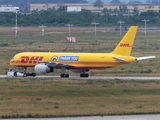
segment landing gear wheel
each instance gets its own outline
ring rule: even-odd
[[[80,74],[80,77],[89,77],[89,74]]]
[[[32,76],[35,77],[36,75],[36,73],[32,73]]]
[[[63,78],[68,78],[69,76],[69,74],[61,74],[60,77]]]
[[[69,74],[64,75],[68,78],[69,76]]]

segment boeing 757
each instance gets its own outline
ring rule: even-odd
[[[125,35],[120,42],[116,47],[113,52],[109,53],[69,53],[49,52],[25,52],[17,54],[11,59],[10,64],[11,65],[16,67],[20,67],[24,69],[24,74],[28,72],[26,71],[28,67],[34,67],[35,72],[39,74],[43,74],[47,73],[54,72],[54,69],[61,69],[62,73],[59,77],[69,77],[69,74],[66,74],[66,69],[76,73],[80,73],[80,77],[87,77],[90,75],[85,72],[87,72],[92,69],[104,69],[113,68],[122,65],[134,62],[138,60],[142,60],[146,59],[155,58],[155,56],[137,57],[130,56],[138,28],[137,26],[132,26]]]

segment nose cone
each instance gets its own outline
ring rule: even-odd
[[[13,57],[10,61],[10,65],[13,65],[15,63],[15,59]]]
[[[19,63],[20,63],[19,55],[15,55],[10,61],[10,65],[14,66]]]

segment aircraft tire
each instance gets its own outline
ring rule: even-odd
[[[64,74],[66,75],[64,76],[68,78],[69,76],[69,74]]]
[[[61,74],[60,77],[63,78],[68,78],[69,76],[69,74]]]
[[[88,77],[90,75],[88,74],[80,74],[80,77]]]
[[[63,78],[64,76],[64,74],[61,74],[60,77]]]
[[[86,77],[89,77],[89,74],[86,74]]]
[[[35,77],[36,75],[36,73],[32,73],[32,76]]]

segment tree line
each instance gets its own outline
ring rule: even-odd
[[[32,13],[28,14],[20,14],[20,12],[17,16],[18,24],[18,26],[38,26],[42,25],[51,26],[64,26],[67,24],[72,24],[75,26],[92,26],[91,22],[96,22],[100,23],[96,26],[116,26],[118,25],[117,21],[125,21],[125,22],[123,25],[127,26],[136,25],[140,26],[145,24],[141,21],[145,19],[150,21],[146,23],[148,24],[146,25],[153,26],[160,26],[160,14],[152,11],[145,12],[139,13],[141,14],[127,15],[127,16],[122,14],[116,15],[111,15],[107,12],[102,15],[98,13],[99,14],[90,12],[92,11],[86,10],[81,12],[73,13],[68,13],[62,12],[60,8],[56,10],[56,9],[53,8],[53,9],[44,10],[39,12],[40,11],[32,11]],[[16,14],[14,13],[1,13],[0,16],[0,26],[15,26],[15,22]]]

